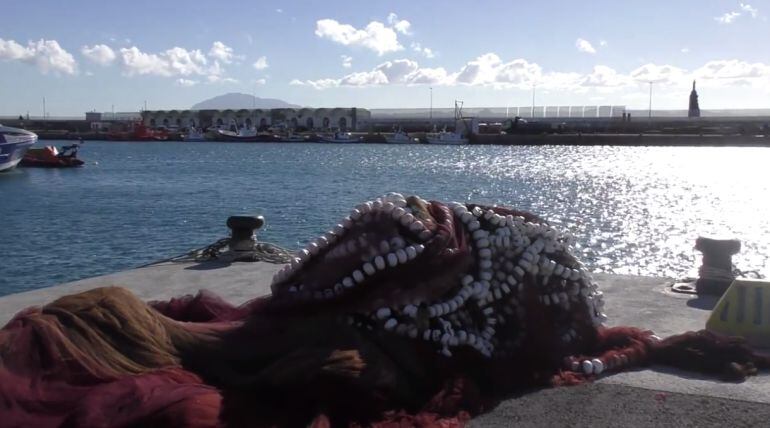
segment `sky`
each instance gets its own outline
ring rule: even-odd
[[[540,105],[613,105],[647,109],[652,86],[652,109],[686,109],[693,79],[697,80],[701,109],[770,107],[770,0],[650,0],[643,2],[611,0],[573,1],[449,0],[209,1],[174,2],[137,0],[125,2],[69,0],[19,2],[3,0],[3,24],[0,28],[0,115],[42,115],[44,97],[47,113],[53,116],[81,116],[86,111],[140,111],[146,105],[148,109],[185,109],[200,101],[229,92],[240,92],[312,107],[423,108],[430,106],[451,108],[455,100],[463,100],[468,107],[508,107]]]

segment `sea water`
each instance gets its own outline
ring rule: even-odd
[[[734,260],[738,267],[768,273],[770,248],[770,148],[471,146],[190,143],[176,142],[88,142],[79,151],[87,165],[78,169],[18,169],[0,176],[0,295],[29,290],[96,275],[127,269],[206,245],[228,234],[225,219],[232,214],[262,214],[267,221],[257,238],[295,249],[336,224],[355,204],[392,191],[446,201],[466,201],[505,205],[534,212],[576,237],[575,251],[589,269],[596,272],[677,277],[693,273],[699,261],[692,245],[699,234],[742,239],[743,250]],[[38,145],[63,144],[67,142],[41,141]]]

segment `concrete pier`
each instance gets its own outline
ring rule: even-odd
[[[726,383],[696,374],[665,368],[652,367],[646,369],[607,376],[590,385],[538,390],[507,399],[492,411],[473,420],[471,426],[759,426],[767,426],[770,416],[770,373],[762,373],[742,383]],[[270,280],[281,265],[262,263],[240,263],[226,264],[208,262],[204,263],[166,263],[83,280],[43,289],[0,297],[0,324],[4,324],[18,311],[29,306],[45,304],[60,296],[100,286],[119,285],[126,287],[145,300],[164,299],[185,294],[193,294],[204,288],[215,292],[230,302],[237,304],[268,293]],[[650,329],[662,336],[703,328],[712,308],[716,303],[716,298],[676,294],[669,291],[670,280],[662,278],[604,275],[595,275],[600,288],[604,292],[609,325],[627,325]]]

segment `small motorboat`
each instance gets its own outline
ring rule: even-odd
[[[359,143],[361,139],[355,137],[349,132],[336,132],[330,137],[322,137],[320,141],[324,143]]]
[[[182,140],[186,142],[200,142],[207,141],[203,132],[197,128],[192,127],[188,129],[187,133],[182,134]]]
[[[386,136],[385,139],[388,144],[412,144],[417,142],[417,139],[411,137],[405,132],[401,129],[399,129],[390,136]]]
[[[7,127],[0,125],[0,172],[13,169],[22,159],[28,150],[37,141],[38,136],[34,133],[18,128]]]
[[[37,148],[29,149],[22,159],[20,165],[24,167],[66,168],[71,167],[81,167],[84,163],[82,160],[77,158],[77,152],[80,144],[75,144],[68,146],[63,146],[60,152],[53,146],[46,146],[42,148]]]
[[[300,134],[294,134],[296,133],[290,131],[285,135],[280,137],[279,141],[281,142],[288,143],[296,143],[307,142],[308,138]]]
[[[464,145],[469,143],[468,138],[463,137],[463,135],[456,132],[451,132],[444,131],[434,134],[430,134],[426,136],[426,139],[429,144],[448,145]]]

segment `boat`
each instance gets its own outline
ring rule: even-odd
[[[255,130],[241,130],[237,132],[219,129],[213,131],[209,130],[206,137],[210,137],[216,141],[237,142],[275,142],[280,140],[278,137],[271,133],[265,132],[258,132]]]
[[[203,132],[195,127],[192,127],[188,129],[187,133],[182,134],[182,141],[189,142],[198,142],[207,141]]]
[[[445,129],[440,132],[426,135],[426,140],[429,144],[450,145],[464,145],[469,143],[469,139],[462,134],[464,133],[456,131],[459,129],[464,129],[474,133],[473,126],[468,126],[462,113],[462,101],[457,101],[456,99],[454,112],[455,124],[455,131],[449,132]]]
[[[74,144],[70,146],[63,146],[61,152],[54,146],[47,146],[40,148],[32,148],[28,150],[20,162],[20,166],[27,167],[61,168],[80,167],[85,163],[82,160],[77,158],[77,152],[80,144]]]
[[[448,132],[445,130],[435,134],[427,134],[426,139],[429,144],[452,145],[464,145],[469,143],[468,138],[465,138],[462,134],[455,132]]]
[[[410,137],[407,133],[400,129],[399,129],[390,136],[386,136],[385,139],[388,144],[412,144],[417,142],[416,138]]]
[[[290,131],[285,135],[280,137],[279,140],[280,142],[291,143],[307,142],[308,138],[300,134],[295,134],[294,132]]]
[[[35,144],[38,138],[37,134],[18,128],[7,127],[0,125],[0,172],[13,169],[22,159],[30,147]]]
[[[141,122],[134,122],[128,131],[114,131],[107,134],[107,139],[113,141],[165,141],[169,139],[169,134],[167,130],[163,129],[154,130],[148,127]]]
[[[355,137],[349,132],[336,132],[330,137],[325,136],[321,138],[320,142],[329,143],[356,143],[360,142],[360,138]]]

